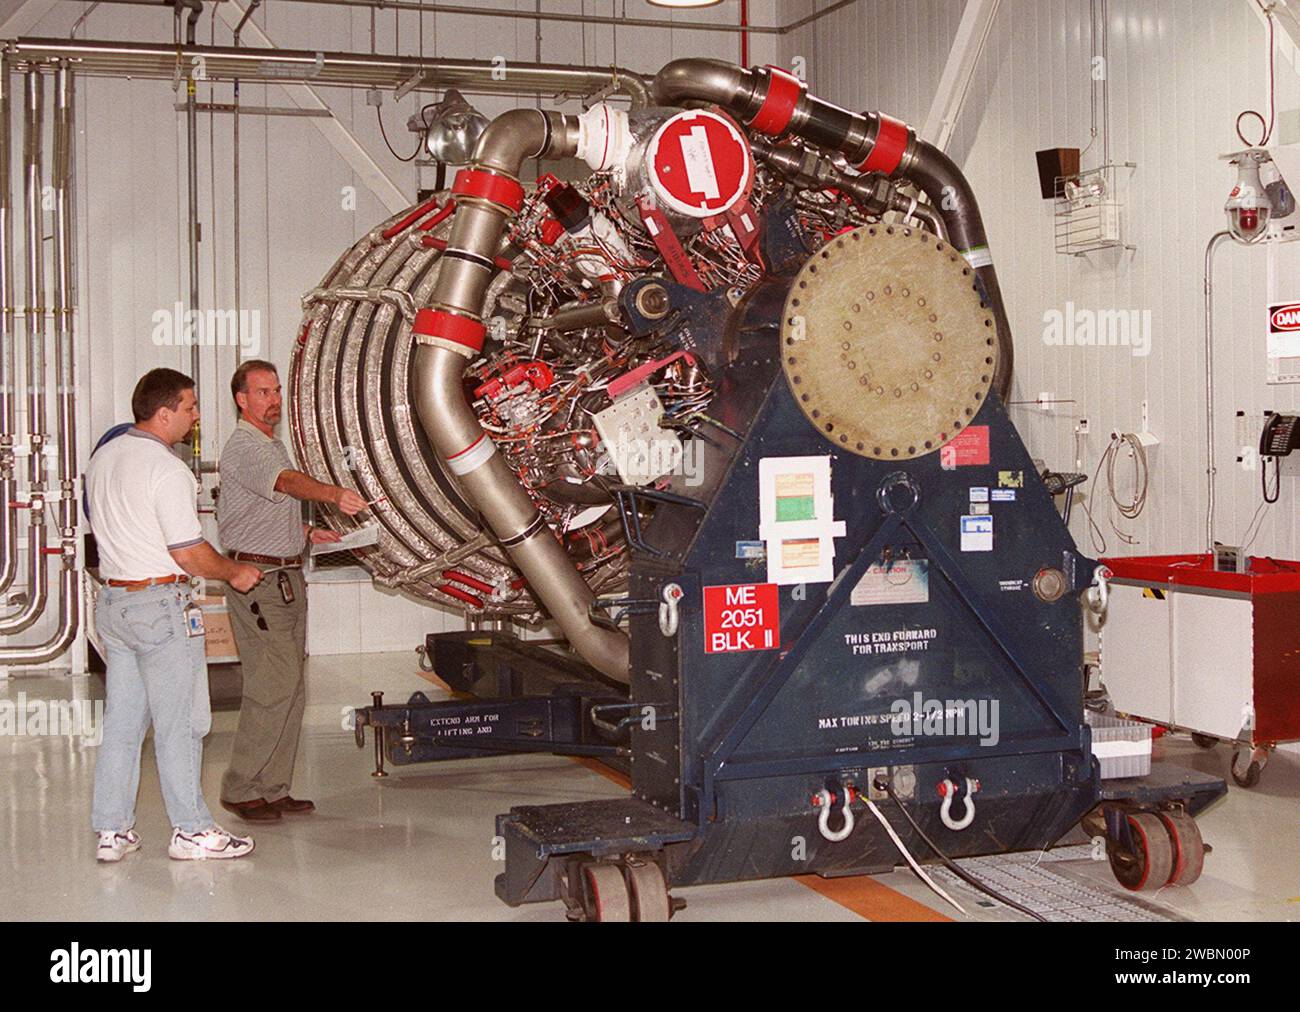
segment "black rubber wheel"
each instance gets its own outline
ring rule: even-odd
[[[1113,873],[1122,886],[1132,891],[1151,891],[1161,888],[1169,882],[1174,870],[1174,845],[1166,826],[1159,816],[1145,812],[1127,816],[1134,850],[1129,852],[1113,841],[1108,847],[1108,855]]]
[[[1174,867],[1168,884],[1189,886],[1201,876],[1204,862],[1204,844],[1197,824],[1192,817],[1183,812],[1164,812],[1160,816],[1170,836],[1174,851]]]
[[[1214,736],[1197,732],[1192,732],[1191,737],[1194,744],[1203,749],[1212,749],[1218,744],[1219,739]]]
[[[1262,768],[1258,761],[1249,761],[1247,765],[1243,765],[1243,757],[1248,760],[1251,753],[1251,749],[1238,749],[1233,755],[1231,766],[1231,774],[1235,783],[1244,788],[1252,788],[1258,784]]]

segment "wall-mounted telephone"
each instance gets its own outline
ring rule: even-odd
[[[1267,416],[1261,436],[1259,451],[1261,457],[1267,456],[1278,457],[1288,455],[1300,447],[1300,416],[1279,414],[1270,412]]]
[[[1266,462],[1261,468],[1261,491],[1265,503],[1274,503],[1278,500],[1281,484],[1281,457],[1289,455],[1300,446],[1300,416],[1268,412],[1266,418],[1260,441],[1259,451],[1261,458],[1274,458],[1274,487],[1271,494],[1268,487]]]

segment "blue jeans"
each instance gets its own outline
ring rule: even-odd
[[[188,636],[183,611],[192,598],[188,584],[175,582],[136,591],[103,586],[95,611],[97,628],[106,649],[106,702],[103,737],[96,762],[92,819],[94,830],[124,832],[134,825],[142,743],[152,721],[156,757],[164,802],[172,826],[186,833],[202,832],[215,824],[201,793],[202,742],[211,725],[204,636]]]

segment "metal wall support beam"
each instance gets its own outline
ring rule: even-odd
[[[921,137],[945,152],[950,141],[1001,0],[967,0],[957,32],[931,106],[920,133]]]
[[[414,195],[406,193],[376,162],[352,133],[334,116],[328,106],[310,85],[284,82],[280,86],[294,106],[303,110],[326,111],[330,118],[312,118],[312,124],[352,169],[363,183],[381,202],[390,214],[402,211],[414,203]],[[232,31],[238,26],[245,13],[244,6],[232,0],[218,6],[217,13]],[[278,48],[261,28],[250,19],[242,29],[241,37],[247,37],[256,47],[273,49]]]

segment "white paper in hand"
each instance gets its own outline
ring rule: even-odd
[[[377,544],[379,539],[379,524],[371,522],[344,536],[337,542],[314,543],[311,548],[311,555],[316,555],[370,546]]]

